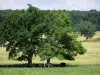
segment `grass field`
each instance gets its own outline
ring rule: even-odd
[[[97,32],[95,36],[91,39],[89,39],[86,43],[84,40],[86,39],[83,37],[79,37],[78,40],[81,40],[83,45],[87,50],[86,54],[82,55],[79,55],[77,56],[75,61],[59,60],[57,58],[53,58],[51,61],[51,63],[62,63],[60,62],[70,63],[72,65],[86,65],[84,66],[78,66],[72,67],[56,68],[9,68],[11,69],[7,68],[0,68],[0,75],[100,75],[100,66],[92,66],[95,65],[100,65],[100,32]],[[24,61],[22,62],[10,60],[8,60],[8,54],[5,49],[6,48],[1,47],[0,50],[0,65],[3,64],[13,64],[28,63]],[[33,59],[33,63],[46,63],[46,61],[40,61],[40,58],[38,57],[34,58]],[[85,66],[87,65],[93,65],[91,66]]]
[[[60,60],[56,59],[58,58],[53,58],[51,61],[51,63],[59,63],[64,62],[72,64],[84,65],[88,64],[86,65],[90,64],[88,65],[96,65],[100,64],[100,32],[96,32],[96,35],[91,39],[89,39],[86,43],[84,40],[86,39],[84,37],[80,37],[77,39],[83,41],[82,43],[83,45],[87,50],[86,54],[82,55],[79,55],[77,56],[75,61]],[[21,62],[18,61],[8,60],[8,54],[5,49],[6,48],[1,47],[0,50],[0,64],[14,64],[23,63],[27,63],[25,61]],[[40,61],[40,58],[39,57],[35,57],[34,59],[33,57],[33,63],[46,63],[46,61]]]
[[[100,66],[79,66],[77,67],[60,68],[9,68],[11,69],[5,68],[0,68],[0,75],[100,75]]]

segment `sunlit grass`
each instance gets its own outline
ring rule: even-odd
[[[75,67],[58,68],[9,68],[11,69],[5,68],[0,68],[0,75],[100,75],[100,66],[77,66]]]
[[[86,54],[82,55],[79,55],[77,56],[75,61],[61,60],[59,60],[56,58],[51,59],[51,63],[59,63],[63,62],[73,64],[83,65],[88,64],[92,65],[97,64],[95,65],[100,64],[100,32],[96,32],[96,34],[93,38],[88,40],[87,42],[83,40],[85,40],[85,38],[83,37],[79,37],[78,40],[83,41],[85,42],[82,42],[83,45],[87,50]],[[15,64],[24,63],[28,63],[24,61],[22,61],[22,62],[10,60],[8,58],[8,54],[5,49],[6,48],[1,47],[0,50],[0,64]],[[40,59],[38,56],[33,58],[33,63],[46,63],[46,61],[40,61]]]

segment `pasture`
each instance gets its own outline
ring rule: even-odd
[[[82,43],[83,45],[87,50],[86,54],[82,55],[79,55],[77,56],[75,61],[61,60],[59,60],[56,58],[51,59],[51,63],[55,63],[53,64],[64,62],[68,64],[68,63],[72,65],[100,65],[100,32],[96,32],[96,34],[93,38],[88,40],[87,42],[83,40],[85,40],[85,38],[83,37],[79,37],[78,40],[83,41]],[[6,48],[1,47],[0,50],[0,64],[15,64],[26,63],[28,62],[22,61],[22,62],[10,60],[8,58],[8,54],[5,49]],[[38,56],[33,58],[33,63],[46,63],[46,61],[40,61],[40,59]]]
[[[51,63],[57,64],[58,63],[64,62],[68,64],[68,63],[72,65],[81,65],[79,66],[72,67],[56,68],[9,68],[11,69],[5,68],[0,68],[0,75],[7,75],[5,74],[10,75],[35,75],[33,74],[38,75],[68,75],[66,74],[71,75],[81,75],[79,74],[84,75],[100,75],[100,66],[96,66],[96,65],[100,65],[100,32],[96,32],[96,35],[91,39],[90,39],[86,42],[84,37],[79,37],[78,40],[82,41],[83,46],[87,49],[87,50],[86,54],[82,55],[79,55],[77,56],[75,61],[61,60],[56,59],[58,58],[53,58],[51,61]],[[11,64],[17,64],[28,63],[24,61],[21,62],[12,60],[10,60],[8,58],[8,54],[5,49],[6,48],[1,47],[0,50],[0,65]],[[38,56],[33,58],[33,63],[46,63],[46,61],[40,61],[40,59]],[[86,66],[83,66],[84,65]],[[90,65],[92,66],[89,66]]]

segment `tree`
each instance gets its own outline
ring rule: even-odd
[[[38,54],[43,60],[47,60],[47,64],[51,63],[50,62],[50,59],[54,57],[58,57],[59,58],[63,57],[65,60],[65,58],[69,60],[70,56],[71,57],[75,58],[73,57],[75,56],[74,53],[79,54],[84,54],[86,50],[85,50],[81,44],[82,43],[77,42],[75,38],[74,37],[73,39],[74,35],[72,35],[71,26],[71,22],[68,14],[66,14],[66,11],[58,10],[41,10],[37,8],[32,6],[33,5],[28,4],[29,8],[26,10],[16,10],[11,13],[8,15],[7,16],[3,22],[0,26],[0,43],[2,44],[6,44],[6,51],[10,52],[9,53],[9,59],[12,59],[21,61],[23,60],[28,61],[28,66],[31,67],[32,67],[32,57],[37,55]],[[45,38],[42,37],[44,34]]]
[[[48,21],[44,21],[48,23],[48,29],[46,33],[44,33],[46,37],[45,38],[41,38],[43,39],[40,44],[39,55],[40,56],[42,60],[47,60],[47,64],[49,65],[50,63],[50,59],[53,59],[51,58],[56,57],[60,59],[74,60],[74,57],[78,54],[84,54],[86,51],[86,49],[84,49],[81,43],[77,41],[76,41],[74,33],[72,36],[71,33],[72,33],[71,28],[71,22],[69,17],[67,13],[66,15],[66,12],[61,10],[53,10],[55,11],[50,11],[52,12],[48,14],[49,18],[48,20],[46,19]]]
[[[45,31],[44,35],[46,36],[45,40],[44,37],[41,44],[40,42],[40,47],[39,56],[40,56],[42,60],[47,60],[47,64],[50,64],[50,59],[56,56],[57,46],[56,40],[57,40],[55,37],[55,30],[59,28],[59,27],[68,26],[69,26],[70,22],[71,22],[68,16],[69,15],[64,12],[65,11],[59,10],[57,11],[55,10],[51,11],[44,11],[46,12],[45,16],[45,20],[44,21],[46,22],[44,22],[46,26],[44,29]],[[62,15],[57,15],[60,14]]]
[[[6,44],[6,51],[9,52],[9,59],[17,60],[21,61],[23,60],[27,61],[28,59],[28,66],[31,67],[32,67],[32,57],[36,55],[38,48],[39,41],[40,31],[39,31],[41,26],[40,25],[40,21],[41,23],[40,18],[41,18],[39,14],[40,14],[40,10],[37,8],[32,6],[28,6],[30,7],[26,10],[16,10],[14,11],[8,15],[7,16],[3,23],[2,24],[0,28],[0,33],[1,37],[0,35],[1,44]]]
[[[0,23],[2,23],[4,19],[7,14],[13,11],[14,10],[9,10],[11,9],[7,10],[0,10]]]
[[[81,22],[82,21],[89,21],[94,24],[96,25],[96,30],[98,30],[99,32],[100,28],[100,23],[99,18],[100,20],[100,13],[99,15],[100,11],[98,11],[94,9],[93,10],[87,11],[78,11],[74,10],[70,11],[66,11],[70,14],[71,19],[73,23],[73,29],[76,25],[76,24]]]
[[[91,23],[92,22],[87,21],[84,21],[80,22],[80,23],[76,25],[76,30],[82,35],[86,37],[86,40],[88,40],[88,38],[92,38],[95,34],[96,30],[96,26]]]

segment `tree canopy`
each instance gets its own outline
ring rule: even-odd
[[[49,17],[49,21],[47,22],[50,27],[49,31],[46,36],[46,38],[43,38],[42,43],[40,43],[39,55],[42,59],[43,60],[47,60],[48,65],[50,63],[50,59],[54,57],[56,57],[60,59],[73,60],[74,60],[74,57],[78,54],[84,54],[86,51],[83,47],[81,43],[76,40],[74,33],[72,35],[72,31],[71,27],[72,28],[71,24],[72,24],[68,14],[66,14],[66,12],[59,10],[55,10],[57,11],[50,11],[52,12],[48,14],[50,15]],[[49,24],[50,22],[50,25]]]
[[[99,32],[100,28],[100,20],[99,22],[100,18],[100,11],[95,10],[85,11],[80,11],[74,10],[70,11],[62,10],[66,12],[66,14],[69,14],[73,24],[72,24],[74,28],[76,24],[81,22],[82,21],[89,21],[94,24],[96,25],[96,30],[98,30]],[[14,10],[8,9],[10,10],[0,10],[0,24],[4,19],[4,17],[8,14],[13,11],[16,11]],[[27,5],[32,6],[30,4]],[[45,13],[46,13],[46,12],[45,11]]]
[[[19,60],[20,61],[25,60],[27,61],[28,59],[28,66],[31,67],[32,65],[32,57],[38,55],[44,60],[47,60],[47,63],[50,63],[50,59],[54,57],[58,57],[69,60],[75,59],[73,58],[78,54],[84,54],[86,51],[83,47],[81,43],[77,41],[75,37],[74,36],[74,32],[72,35],[71,25],[71,21],[68,14],[66,14],[66,12],[62,10],[40,10],[40,9],[33,6],[29,4],[28,3],[29,8],[26,10],[16,10],[7,15],[5,19],[0,26],[0,43],[2,44],[6,44],[6,51],[10,52],[9,53],[9,59]],[[44,38],[43,39],[43,34],[46,37]]]
[[[86,40],[88,40],[88,38],[92,38],[95,34],[96,30],[96,26],[91,23],[92,22],[87,21],[83,21],[78,24],[76,26],[75,30],[77,31],[82,35],[86,37]]]
[[[4,44],[7,42],[6,50],[9,52],[9,59],[13,59],[16,60],[16,59],[20,61],[24,60],[28,60],[28,65],[31,66],[32,64],[32,56],[35,55],[36,55],[36,51],[38,46],[39,40],[39,33],[40,35],[39,28],[40,21],[39,18],[39,11],[41,11],[37,8],[32,6],[28,6],[30,7],[26,10],[18,10],[14,11],[8,15],[7,16],[4,22],[2,23],[1,27],[0,31],[1,29],[1,39],[3,39]]]
[[[100,28],[100,20],[99,22],[100,16],[100,11],[93,10],[87,11],[83,11],[71,10],[73,11],[68,11],[69,14],[73,23],[73,29],[76,25],[76,24],[81,22],[82,21],[88,21],[95,25],[96,25],[96,30],[98,30],[99,32]]]

